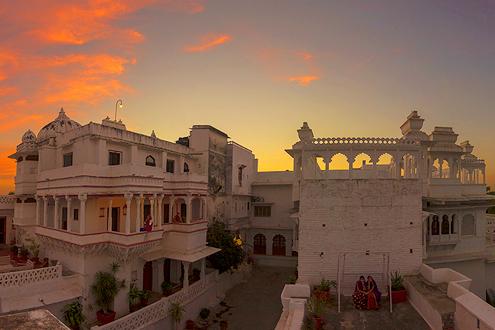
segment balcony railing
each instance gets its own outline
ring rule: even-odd
[[[161,239],[163,235],[163,230],[161,229],[148,232],[140,232],[127,234],[118,232],[105,232],[86,234],[82,234],[56,229],[38,226],[36,228],[36,234],[82,246],[85,245],[103,243],[112,243],[127,246],[133,246],[142,243],[146,243]]]
[[[94,330],[131,330],[143,328],[168,317],[169,316],[168,311],[171,304],[177,302],[182,305],[186,305],[215,284],[215,279],[218,273],[219,272],[215,271],[206,275],[205,279],[196,282],[187,288],[181,290],[170,296],[162,298],[156,302],[105,325],[101,326],[95,326],[90,329]]]
[[[0,273],[0,288],[4,288],[17,287],[31,284],[43,281],[58,279],[62,276],[62,266],[58,264],[54,266],[34,269],[21,271],[17,271],[4,273]]]
[[[459,241],[459,234],[449,234],[431,235],[430,233],[429,240],[429,245],[448,245],[457,244]]]

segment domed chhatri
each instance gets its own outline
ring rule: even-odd
[[[22,138],[22,143],[29,143],[36,142],[36,136],[33,131],[32,132],[29,128],[23,135]]]
[[[66,115],[64,110],[61,107],[58,117],[48,124],[43,127],[38,134],[38,142],[55,136],[60,133],[65,133],[71,130],[82,126],[75,121],[71,119]]]

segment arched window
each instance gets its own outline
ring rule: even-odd
[[[458,232],[458,226],[457,219],[455,215],[452,215],[451,220],[451,234],[457,234]]]
[[[434,235],[439,235],[440,231],[439,230],[439,217],[435,215],[434,217],[433,215],[433,220],[431,226],[431,234]]]
[[[155,167],[156,165],[155,158],[153,156],[149,155],[146,157],[145,164],[146,166],[150,166]]]
[[[463,217],[462,222],[461,229],[461,233],[463,236],[470,235],[475,235],[476,233],[475,217],[471,214],[468,214]]]
[[[183,171],[184,173],[188,173],[189,171],[189,167],[187,163],[185,162],[184,161],[184,166]]]
[[[448,215],[444,215],[442,216],[441,233],[442,235],[449,234],[450,232],[450,226],[449,219]]]
[[[272,251],[272,255],[283,256],[287,255],[286,254],[286,243],[285,245],[286,240],[285,240],[284,236],[280,235],[276,235],[273,239]]]
[[[266,239],[264,235],[262,234],[257,234],[254,236],[253,253],[256,254],[266,255]]]

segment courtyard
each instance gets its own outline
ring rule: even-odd
[[[277,267],[255,267],[251,276],[247,282],[240,284],[228,291],[225,298],[218,307],[212,310],[209,322],[213,325],[209,329],[217,330],[220,329],[220,321],[227,321],[228,325],[228,329],[243,330],[274,330],[282,311],[280,295],[289,277],[294,274],[295,269],[291,268]]]

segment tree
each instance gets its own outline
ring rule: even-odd
[[[219,221],[216,221],[208,227],[207,237],[208,245],[222,250],[208,257],[208,260],[214,268],[219,270],[220,274],[221,273],[231,269],[236,269],[242,262],[245,255],[242,246],[231,232],[226,229],[225,224]]]

